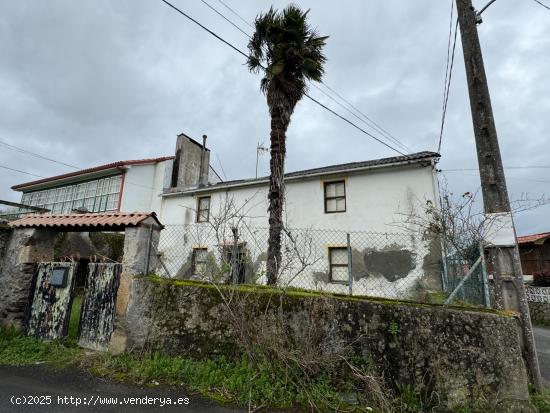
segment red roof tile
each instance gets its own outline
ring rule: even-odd
[[[30,214],[25,217],[15,221],[10,222],[9,226],[17,228],[55,228],[69,230],[116,230],[126,227],[133,227],[138,225],[151,216],[162,228],[162,225],[154,212],[134,212],[132,213],[95,213],[73,214],[61,214],[57,215],[51,214]]]
[[[543,241],[543,243],[546,238],[550,237],[550,232],[544,232],[546,233],[542,233],[529,235],[517,237],[518,244],[524,244],[533,243],[537,241]]]
[[[19,190],[31,186],[58,180],[86,174],[114,168],[118,168],[130,165],[134,165],[160,162],[174,159],[174,156],[164,156],[166,157],[151,158],[147,159],[131,160],[119,161],[90,168],[79,170],[77,171],[59,175],[19,184],[11,187],[14,190]]]

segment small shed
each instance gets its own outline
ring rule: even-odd
[[[545,233],[534,234],[523,236],[517,238],[523,272],[526,275],[532,275],[535,273],[546,272],[550,272],[550,232],[543,232]]]

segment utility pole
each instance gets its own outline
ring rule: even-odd
[[[456,0],[470,101],[486,220],[489,227],[485,252],[492,267],[496,308],[519,312],[521,318],[524,346],[524,355],[533,385],[539,393],[542,389],[542,384],[529,311],[525,291],[519,253],[496,130],[477,28],[477,24],[482,22],[472,4],[472,0]]]

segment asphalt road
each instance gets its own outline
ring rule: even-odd
[[[550,385],[550,328],[537,327],[533,327],[533,329],[538,357],[541,374],[544,380]]]
[[[22,367],[0,366],[0,412],[30,413],[85,412],[130,412],[134,413],[149,412],[237,413],[245,411],[221,406],[191,394],[180,388],[162,387],[153,388],[124,385],[73,370],[54,370],[39,366],[26,366]],[[168,397],[172,404],[168,405]],[[189,402],[184,404],[187,397]]]

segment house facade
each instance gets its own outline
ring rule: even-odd
[[[280,281],[286,285],[347,293],[353,283],[353,293],[402,297],[420,289],[440,289],[439,259],[440,255],[439,241],[405,225],[407,214],[423,214],[427,202],[437,205],[438,193],[435,167],[439,155],[432,152],[420,152],[414,154],[285,173],[285,229],[282,237],[283,251]],[[264,282],[268,232],[268,177],[223,182],[210,166],[210,152],[206,147],[205,136],[202,144],[181,133],[177,138],[175,154],[167,157],[120,162],[14,186],[13,190],[22,191],[22,204],[46,208],[55,214],[81,209],[93,212],[120,211],[154,211],[165,226],[156,253],[164,264],[154,271],[169,277],[189,278],[219,277],[236,282]]]

